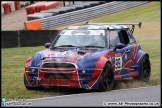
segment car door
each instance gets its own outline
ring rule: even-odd
[[[129,77],[129,75],[131,64],[131,56],[132,58],[131,52],[133,48],[133,45],[129,46],[126,46],[120,49],[117,49],[115,53],[115,76],[118,75],[123,78]]]
[[[119,79],[129,77],[129,74],[131,65],[132,53],[131,53],[134,46],[135,45],[130,45],[129,43],[130,41],[128,37],[127,32],[124,30],[114,30],[116,31],[111,31],[110,34],[110,44],[114,47],[117,45],[115,44],[122,43],[125,45],[124,47],[120,49],[116,49],[116,51],[114,53],[115,63],[113,67],[114,69],[114,74],[116,79]]]

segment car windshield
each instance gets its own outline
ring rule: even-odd
[[[105,47],[105,34],[104,30],[63,30],[56,39],[53,43],[52,47]]]

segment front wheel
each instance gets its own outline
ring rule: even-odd
[[[140,65],[140,69],[139,76],[135,77],[133,77],[134,79],[138,81],[142,81],[146,82],[149,81],[151,72],[150,60],[149,60],[148,56],[144,56],[144,59],[143,57],[142,61]]]
[[[25,74],[24,75],[24,85],[27,90],[41,90],[45,88],[43,87],[33,87],[28,84]]]
[[[111,64],[107,63],[104,68],[102,73],[101,74],[100,78],[99,79],[99,90],[102,91],[106,91],[107,89],[107,91],[111,90],[114,84],[114,75],[113,70]]]

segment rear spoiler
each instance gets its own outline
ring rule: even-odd
[[[132,25],[132,29],[131,30],[132,34],[133,34],[135,26],[136,25],[140,26],[138,27],[141,28],[142,22],[136,23],[108,23],[104,22],[106,23],[94,22],[87,22],[83,25]]]

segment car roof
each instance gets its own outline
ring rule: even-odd
[[[94,30],[101,29],[124,29],[128,28],[128,26],[122,25],[82,25],[80,26],[72,26],[65,28],[68,29],[96,29]]]
[[[135,24],[136,25],[140,26],[138,27],[141,28],[142,22],[136,23],[131,22],[127,23],[106,23],[94,22],[96,23],[90,22],[86,22],[85,24],[78,26],[71,26],[64,29],[92,29],[90,30],[95,29],[93,30],[102,29],[106,29],[104,30],[109,29],[113,29],[111,30],[116,29],[114,30],[119,29],[127,29],[130,28],[126,25],[132,25],[132,30],[134,31]]]

